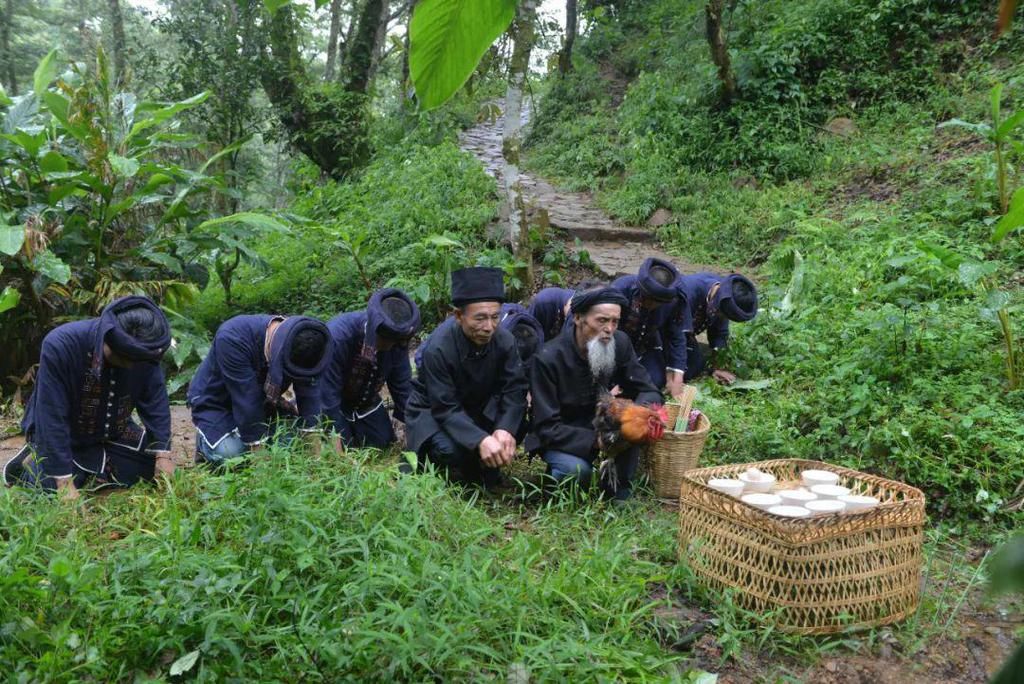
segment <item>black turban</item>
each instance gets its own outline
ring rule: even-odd
[[[731,274],[722,280],[717,297],[719,310],[730,320],[736,322],[746,322],[753,319],[758,311],[758,301],[756,288],[750,280],[740,274]]]
[[[628,300],[619,290],[612,287],[604,286],[575,293],[570,301],[570,311],[573,315],[578,314],[585,314],[592,307],[602,304],[617,304],[624,310],[628,305]]]
[[[667,261],[653,257],[645,260],[638,271],[637,280],[640,288],[645,295],[658,301],[671,301],[677,296],[677,292],[675,283],[679,276],[678,271],[674,265]]]
[[[132,361],[145,361],[154,362],[160,360],[170,346],[171,340],[170,328],[167,319],[160,309],[151,299],[141,296],[130,296],[114,300],[104,308],[99,320],[99,327],[93,365],[98,370],[100,361],[103,357],[103,347],[104,341],[118,355]]]

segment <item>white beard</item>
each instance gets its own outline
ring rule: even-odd
[[[596,337],[587,343],[587,355],[589,366],[593,377],[599,384],[608,381],[615,370],[616,350],[614,337],[605,343]]]

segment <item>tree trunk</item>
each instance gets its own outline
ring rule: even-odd
[[[529,228],[519,170],[521,147],[521,115],[523,86],[529,70],[529,61],[534,39],[537,0],[522,0],[513,25],[514,45],[510,62],[504,117],[503,146],[503,175],[505,198],[509,212],[509,233],[511,245],[518,260],[524,264],[519,274],[526,292],[532,291],[533,285],[532,255],[529,243]]]
[[[384,2],[382,8],[383,13],[374,40],[370,65],[367,76],[367,83],[373,82],[384,54],[384,43],[386,42],[387,30],[392,17],[389,11],[388,2]]]
[[[354,37],[357,24],[357,18],[360,14],[360,0],[353,0],[350,10],[350,14],[349,21],[346,28],[344,41],[339,44],[337,61],[338,59],[337,79],[339,82],[343,81],[349,59],[349,53],[354,41]]]
[[[5,9],[0,26],[0,52],[2,52],[3,68],[0,72],[0,78],[7,83],[9,95],[18,96],[18,90],[13,56],[10,46],[10,34],[14,16],[14,5],[13,0],[6,0]]]
[[[339,180],[366,158],[365,97],[362,93],[343,92],[339,87],[318,89],[311,87],[299,49],[292,7],[286,6],[277,11],[270,23],[269,38],[271,54],[261,72],[261,82],[282,123],[290,134],[290,142],[313,161],[327,175]]]
[[[410,2],[403,43],[402,70],[402,76],[400,86],[402,90],[402,102],[412,104],[414,100],[414,90],[411,86],[409,61],[410,41],[410,27],[417,0],[413,0]]]
[[[351,92],[367,93],[374,54],[377,48],[378,38],[383,36],[381,24],[386,24],[388,13],[388,0],[368,0],[360,14],[358,24],[352,45],[347,48],[347,64],[343,65],[345,70],[345,89]]]
[[[560,75],[564,75],[572,70],[572,52],[574,43],[576,38],[578,22],[577,11],[577,0],[566,0],[566,16],[565,37],[563,47],[559,55],[558,69]]]
[[[709,0],[705,6],[706,18],[706,35],[710,48],[712,61],[717,66],[719,79],[721,83],[719,105],[723,108],[729,108],[737,92],[737,86],[735,76],[732,71],[722,19],[724,0]]]
[[[330,7],[331,19],[327,48],[326,63],[324,78],[325,81],[333,81],[335,68],[338,56],[338,45],[340,29],[341,12],[342,0],[332,0]]]
[[[112,35],[114,59],[114,79],[116,83],[122,84],[125,77],[126,62],[125,57],[125,39],[123,19],[121,8],[119,0],[108,0],[110,16]]]

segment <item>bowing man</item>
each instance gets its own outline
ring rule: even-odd
[[[171,343],[170,329],[164,313],[147,297],[131,296],[116,300],[105,307],[99,318],[61,324],[44,337],[36,383],[21,426],[27,437],[26,447],[3,469],[7,484],[24,483],[58,491],[67,498],[78,498],[78,490],[91,481],[98,485],[129,486],[140,480],[151,480],[157,472],[171,474],[175,468],[170,450],[170,413],[164,375],[159,362]],[[132,419],[133,410],[138,412],[141,426]]]
[[[521,425],[526,409],[527,382],[512,333],[500,326],[500,307],[506,299],[501,269],[474,267],[452,272],[452,299],[454,315],[443,322],[422,345],[422,363],[406,408],[408,448],[419,456],[449,471],[458,470],[463,478],[490,487],[501,482],[500,468],[512,462],[517,444],[514,434]]]
[[[616,287],[599,287],[574,294],[571,306],[573,326],[545,345],[535,358],[531,371],[531,388],[533,415],[533,431],[527,440],[526,449],[540,452],[548,467],[548,475],[560,482],[572,478],[585,487],[591,479],[594,463],[604,447],[594,426],[598,398],[616,385],[621,389],[621,396],[641,404],[659,403],[662,395],[652,383],[634,351],[628,336],[618,328],[622,312],[628,305],[627,300]],[[608,482],[601,483],[607,495],[621,502],[632,495],[631,481],[638,466],[640,447],[633,445],[615,456],[616,484],[613,490]]]
[[[340,314],[327,323],[333,343],[333,350],[321,384],[322,410],[332,423],[344,446],[365,446],[383,448],[396,441],[393,425],[379,393],[386,382],[393,402],[393,418],[401,422],[405,421],[405,406],[411,390],[412,376],[408,348],[409,340],[420,330],[420,313],[416,304],[402,291],[393,287],[376,291],[371,297],[365,310]]]
[[[540,325],[544,333],[544,339],[549,340],[553,339],[561,333],[569,319],[569,303],[574,292],[570,289],[554,287],[540,289],[532,298],[525,309]]]
[[[216,333],[209,352],[189,386],[188,399],[197,433],[197,461],[217,465],[257,447],[265,441],[275,421],[282,418],[297,418],[300,433],[316,432],[321,409],[319,380],[329,360],[330,338],[327,328],[320,320],[302,316],[286,317],[260,314],[236,316],[221,324]],[[290,386],[294,392],[294,402],[282,396]]]
[[[697,341],[696,336],[706,331],[710,349],[710,369],[713,378],[722,384],[732,384],[736,379],[735,374],[719,366],[718,355],[728,344],[730,322],[745,322],[753,319],[758,311],[758,297],[755,285],[747,278],[738,274],[721,275],[708,272],[680,276],[677,285],[688,306],[687,323],[684,329],[686,341],[682,364],[688,382],[708,370],[708,360]]]
[[[665,387],[672,396],[678,396],[682,392],[685,356],[685,333],[687,308],[682,298],[682,292],[676,285],[679,275],[674,265],[662,259],[648,258],[642,264],[637,274],[618,278],[611,284],[625,296],[627,303],[623,308],[620,329],[627,334],[638,357],[656,387]]]

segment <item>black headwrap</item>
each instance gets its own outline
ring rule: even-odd
[[[269,402],[275,403],[286,387],[285,377],[301,380],[315,378],[322,374],[330,360],[331,336],[325,324],[318,320],[303,316],[292,316],[284,319],[275,330],[270,347],[268,372],[263,390]],[[291,362],[291,351],[295,336],[305,330],[314,330],[322,333],[325,340],[324,352],[319,361],[314,367],[303,367]]]
[[[517,348],[522,361],[527,361],[539,348],[545,339],[544,332],[540,323],[521,306],[517,307],[506,312],[499,325],[511,332],[516,339]]]
[[[750,280],[740,274],[732,274],[722,279],[717,296],[717,307],[721,313],[733,322],[746,322],[752,320],[758,312],[758,301],[756,288]],[[736,299],[734,289],[739,289],[736,285],[745,286],[750,295],[742,299],[746,301]]]
[[[132,361],[159,361],[170,346],[171,340],[170,327],[164,314],[152,300],[143,296],[129,296],[115,300],[106,306],[100,316],[98,332],[93,356],[92,369],[97,375],[100,371],[103,357],[103,345],[105,341],[116,354]],[[122,327],[117,316],[130,309],[142,307],[153,313],[153,324],[158,328],[149,336],[149,341],[140,340],[127,333]]]
[[[672,301],[677,295],[675,282],[678,278],[679,274],[675,266],[669,262],[662,259],[651,257],[644,261],[637,274],[637,283],[645,295],[660,301]],[[668,273],[667,284],[662,284],[653,275],[653,270],[663,270]]]
[[[419,331],[421,321],[418,306],[402,291],[395,288],[385,288],[374,293],[369,300],[367,308],[367,322],[364,340],[364,344],[375,352],[377,334],[382,333],[389,337],[401,339],[410,338]],[[406,304],[410,315],[402,320],[397,320],[391,316],[383,302],[392,298],[400,300]]]
[[[626,297],[617,289],[605,286],[576,292],[570,301],[570,314],[584,314],[594,306],[602,304],[615,304],[624,309],[628,304]]]

